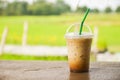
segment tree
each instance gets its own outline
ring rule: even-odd
[[[35,1],[31,4],[26,3],[28,2],[22,1],[14,0],[16,1],[7,4],[5,11],[6,15],[27,15],[25,14],[30,15],[59,15],[59,14],[71,11],[70,6],[66,4],[65,4],[63,0],[57,0],[57,2],[55,3],[50,3],[46,1],[48,0],[33,0]]]
[[[3,15],[5,10],[5,6],[6,7],[5,5],[7,4],[7,1],[5,0],[0,0],[0,15]]]
[[[27,14],[27,11],[28,3],[23,1],[24,2],[20,2],[16,1],[12,3],[8,3],[7,7],[6,8],[6,15],[23,15]]]
[[[78,7],[76,11],[77,12],[86,12],[87,8],[88,7],[84,6],[82,7]]]
[[[16,6],[11,3],[8,3],[6,9],[5,10],[5,14],[8,15],[15,15],[15,14],[16,8],[15,10]]]
[[[46,0],[36,0],[35,3],[46,3]]]
[[[48,15],[53,14],[53,4],[49,3],[48,3],[44,1],[41,2],[41,1],[37,2],[33,2],[35,3],[31,5],[28,7],[28,14],[37,15]]]
[[[70,10],[70,6],[66,4],[65,4],[63,0],[57,0],[57,2],[55,3],[49,3],[43,0],[44,1],[41,0],[40,2],[39,0],[35,2],[33,3],[35,4],[31,5],[32,7],[29,6],[29,10],[28,11],[29,13],[33,13],[33,15],[58,15],[62,13],[69,12]]]
[[[2,15],[3,11],[3,1],[0,1],[0,15]]]
[[[64,0],[57,0],[57,2],[55,6],[57,10],[55,10],[59,12],[57,13],[59,13],[62,14],[60,13],[70,12],[71,10],[70,6],[65,3]]]
[[[99,13],[99,10],[95,8],[96,9],[92,9],[91,12],[95,13]]]
[[[108,6],[105,10],[106,13],[111,13],[112,11],[113,10],[109,7]]]
[[[118,6],[116,10],[117,13],[120,13],[120,6]]]
[[[26,2],[19,2],[17,6],[16,15],[26,15],[27,13],[27,9],[28,3]]]

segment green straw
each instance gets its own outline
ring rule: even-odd
[[[80,30],[79,35],[83,34],[82,33],[82,30],[84,22],[90,10],[90,8],[88,8],[82,21],[80,26]]]

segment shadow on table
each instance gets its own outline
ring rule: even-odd
[[[90,80],[90,78],[89,73],[70,73],[69,78],[69,80]]]

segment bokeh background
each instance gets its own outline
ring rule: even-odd
[[[118,57],[119,56],[117,60],[115,60],[115,61],[119,61],[120,55],[120,35],[120,0],[0,0],[0,37],[1,45],[2,45],[1,49],[3,49],[1,53],[0,59],[5,60],[67,60],[67,58],[64,53],[65,52],[66,54],[66,47],[65,49],[66,44],[64,36],[67,28],[72,24],[75,23],[80,23],[82,19],[87,8],[90,8],[91,10],[84,24],[88,24],[92,29],[94,33],[94,31],[96,26],[97,30],[97,39],[96,43],[91,46],[95,45],[95,49],[98,51],[94,53],[100,54],[98,53],[100,53],[104,56],[108,54],[110,55],[106,57],[114,61],[113,56],[116,58],[116,53]],[[27,25],[25,44],[23,42],[23,37],[25,33],[25,25]],[[6,29],[7,27],[7,34],[5,40],[2,41],[3,35],[5,33]],[[55,54],[58,56],[50,55],[48,53],[52,53],[53,47],[56,52]],[[63,56],[61,56],[57,55],[57,52],[59,52],[63,53]],[[37,55],[33,55],[36,53],[36,50],[40,51]],[[47,56],[45,56],[47,55],[43,52],[48,50]],[[26,49],[28,50],[27,55],[26,53]],[[96,59],[92,59],[93,62]],[[49,50],[51,48],[51,52]],[[33,51],[31,50],[34,49]],[[22,52],[20,51],[23,50]],[[30,56],[29,54],[30,51]]]

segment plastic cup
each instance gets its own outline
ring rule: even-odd
[[[90,80],[90,77],[89,73],[70,73],[69,76],[69,80]]]
[[[88,72],[89,70],[90,54],[92,40],[93,36],[91,30],[88,26],[85,25],[84,28],[89,31],[83,31],[81,35],[79,35],[79,29],[77,29],[79,26],[79,24],[74,24],[70,26],[67,31],[65,35],[67,45],[68,53],[68,62],[70,70],[70,72],[79,72],[77,73],[82,72]],[[70,32],[70,31],[73,27],[74,28],[74,32]]]

